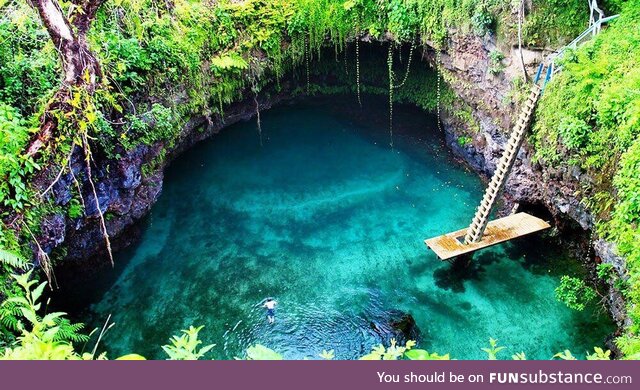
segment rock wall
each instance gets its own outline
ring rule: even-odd
[[[223,117],[196,116],[187,122],[182,129],[175,147],[169,150],[162,142],[152,145],[140,145],[129,151],[121,150],[121,156],[117,161],[96,156],[92,168],[92,176],[95,183],[97,196],[114,252],[135,241],[135,234],[124,234],[146,215],[161,194],[165,167],[171,160],[198,142],[210,137],[225,127],[254,116],[257,110],[252,95],[245,99],[227,107]],[[88,175],[82,151],[78,147],[72,156],[71,168],[73,172],[61,176],[49,194],[58,206],[67,206],[77,188],[74,176],[77,180],[85,207],[85,216],[72,218],[62,212],[47,216],[43,220],[41,225],[42,231],[38,240],[44,251],[50,253],[59,248],[64,248],[64,267],[86,270],[109,264],[100,226],[99,214],[90,184],[86,179]],[[290,95],[283,93],[269,93],[268,98],[260,96],[260,110],[266,110]],[[35,185],[43,189],[47,187],[55,174],[51,169],[40,173]],[[168,153],[157,166],[145,175],[143,171],[144,164],[151,164],[164,152]],[[283,91],[289,90],[285,84]]]
[[[492,67],[490,52],[497,49],[495,41],[491,37],[463,36],[453,36],[439,58],[449,84],[459,97],[471,108],[480,130],[472,134],[473,142],[462,145],[458,142],[458,136],[470,134],[469,125],[450,115],[443,115],[447,144],[456,154],[476,170],[487,177],[491,176],[502,153],[514,120],[519,115],[519,107],[510,96],[514,96],[512,80],[522,76],[518,48],[512,48],[502,62],[504,70],[494,75],[488,70]],[[617,274],[622,278],[627,278],[625,260],[615,254],[615,246],[601,239],[593,240],[594,218],[577,196],[581,183],[590,183],[592,179],[577,168],[554,167],[533,163],[533,150],[526,140],[505,186],[502,212],[510,211],[516,204],[539,212],[544,209],[554,221],[555,226],[573,241],[580,243],[572,248],[588,259],[586,264],[596,282],[600,282],[595,274],[596,265],[601,262],[612,264]],[[607,287],[606,304],[613,318],[620,328],[629,324],[622,296],[610,282]],[[546,51],[522,50],[528,76],[533,77],[540,62],[550,53]],[[436,56],[433,51],[426,53],[426,61],[435,62]]]

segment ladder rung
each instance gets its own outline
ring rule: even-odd
[[[514,162],[525,134],[541,89],[538,85],[534,85],[528,99],[524,104],[505,146],[505,148],[481,201],[477,209],[471,224],[465,236],[465,243],[474,242],[481,238],[488,223],[488,217],[499,192]]]

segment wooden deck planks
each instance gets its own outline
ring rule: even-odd
[[[550,226],[546,221],[522,212],[498,219],[489,222],[483,236],[480,241],[466,245],[462,243],[464,239],[467,229],[463,229],[440,236],[425,240],[426,245],[434,251],[441,260],[445,260],[481,249],[522,236],[549,228]],[[460,241],[456,238],[460,237]]]

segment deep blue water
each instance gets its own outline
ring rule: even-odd
[[[476,253],[471,268],[460,270],[440,261],[424,246],[423,239],[467,226],[482,195],[483,182],[449,154],[431,116],[412,108],[395,107],[394,150],[389,147],[388,121],[385,102],[370,98],[362,110],[352,107],[352,98],[324,98],[288,105],[262,113],[263,144],[261,148],[254,120],[234,125],[185,153],[167,171],[162,196],[148,217],[141,241],[118,255],[118,267],[87,286],[90,305],[76,315],[96,328],[111,314],[116,325],[108,332],[101,345],[113,356],[136,351],[150,358],[165,358],[159,346],[167,343],[170,336],[191,325],[206,325],[200,334],[205,342],[218,344],[207,357],[225,359],[242,356],[246,347],[259,342],[293,359],[314,358],[324,349],[334,349],[338,358],[356,358],[384,339],[370,325],[394,310],[412,314],[421,332],[419,346],[460,359],[482,358],[490,336],[509,348],[501,354],[505,358],[524,350],[529,358],[545,359],[566,348],[579,355],[601,343],[613,325],[604,315],[596,316],[592,307],[580,314],[555,301],[554,290],[563,274],[581,274],[579,263],[538,235]],[[275,325],[268,324],[259,303],[268,295],[278,300]]]

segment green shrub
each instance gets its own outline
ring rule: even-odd
[[[588,303],[595,299],[597,295],[594,289],[586,285],[584,281],[581,279],[565,275],[561,277],[560,285],[556,288],[555,293],[557,299],[572,309],[580,311],[584,310]]]
[[[28,121],[22,117],[18,110],[0,101],[0,204],[14,210],[22,210],[27,203],[30,196],[30,192],[25,182],[25,177],[38,169],[38,165],[30,158],[24,156],[23,153],[31,133],[32,129],[29,125]]]
[[[457,138],[457,144],[462,147],[464,147],[472,143],[472,138],[467,136],[461,136]]]
[[[626,354],[633,355],[640,353],[636,340],[640,332],[640,210],[640,96],[640,68],[636,65],[640,54],[640,6],[637,1],[625,2],[609,2],[616,7],[621,6],[621,16],[593,40],[564,56],[562,64],[563,70],[550,83],[540,102],[534,127],[534,141],[537,159],[552,166],[576,165],[592,177],[592,181],[583,183],[582,196],[584,202],[598,218],[598,234],[617,244],[618,253],[626,258],[629,279],[615,278],[616,286],[623,291],[628,301],[628,314],[633,324],[627,329],[628,335],[617,340]]]
[[[503,53],[500,51],[496,50],[492,50],[489,54],[490,63],[489,72],[492,74],[496,74],[501,73],[504,69],[504,65],[502,62],[505,57]]]
[[[492,31],[494,20],[493,15],[488,11],[486,7],[480,6],[474,13],[471,19],[472,26],[475,33],[482,36]]]

